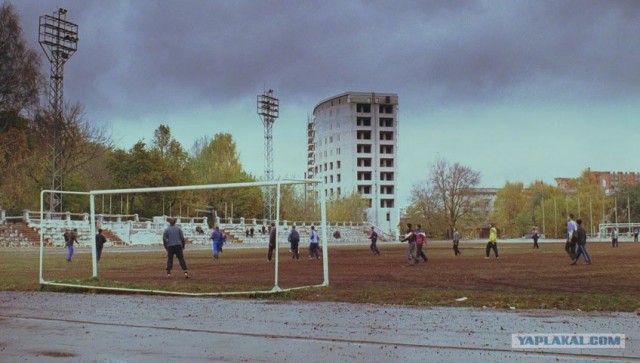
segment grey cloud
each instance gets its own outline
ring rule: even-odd
[[[318,100],[348,90],[371,90],[398,92],[403,98],[403,103],[458,104],[495,101],[512,94],[526,94],[527,89],[547,89],[571,100],[587,97],[595,99],[638,94],[640,50],[639,29],[640,2],[632,1],[468,1],[393,2],[387,1],[179,1],[137,1],[91,2],[67,1],[69,19],[81,25],[79,50],[67,67],[66,95],[73,94],[98,115],[116,111],[144,114],[153,110],[161,112],[171,108],[223,103],[255,96],[265,85],[293,103],[303,100]],[[24,33],[37,36],[37,16],[52,12],[58,6],[54,1],[14,2],[23,17]]]

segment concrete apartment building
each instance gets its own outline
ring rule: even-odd
[[[307,177],[323,179],[325,183],[324,190],[317,190],[329,198],[347,196],[356,190],[369,204],[366,219],[383,231],[398,237],[399,210],[397,196],[398,95],[393,93],[347,92],[326,99],[317,104],[308,123],[308,160]]]

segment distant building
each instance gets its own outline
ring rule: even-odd
[[[308,152],[307,177],[325,180],[324,190],[318,191],[324,193],[327,198],[347,196],[356,191],[369,203],[366,220],[392,235],[398,236],[399,210],[397,206],[397,150],[398,128],[398,95],[393,93],[347,92],[324,100],[317,104],[313,111],[313,115],[307,126]]]
[[[608,194],[614,191],[618,186],[626,184],[633,184],[640,183],[640,172],[621,172],[599,171],[592,171],[588,168],[587,171],[593,183],[596,183]],[[559,188],[569,191],[575,191],[576,187],[575,183],[576,178],[557,177],[559,178],[555,178],[556,183]]]

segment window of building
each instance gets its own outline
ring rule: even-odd
[[[379,139],[382,140],[393,140],[393,132],[391,131],[380,131],[379,135]]]
[[[336,148],[336,155],[340,155],[341,148],[340,150],[340,148]]]
[[[339,160],[335,163],[337,163],[337,169],[340,169],[341,167],[341,161]]]
[[[393,145],[380,145],[380,154],[393,154]]]
[[[371,140],[371,131],[370,131],[361,130],[357,131],[357,139],[360,140]]]
[[[333,167],[334,163],[332,162],[330,162],[329,165],[330,170],[333,170]]]
[[[371,126],[371,118],[369,117],[357,117],[356,122],[357,126]]]
[[[366,104],[358,103],[356,106],[356,111],[359,113],[370,113],[371,111],[371,106],[370,104]]]
[[[393,181],[394,179],[394,173],[392,172],[381,172],[380,175],[380,180],[385,181]]]
[[[388,105],[380,104],[379,107],[379,113],[382,114],[392,114],[393,112],[393,105]]]
[[[341,174],[337,174],[336,176],[337,178],[337,182],[340,183],[341,181]]]
[[[394,159],[386,158],[381,158],[380,161],[380,166],[383,167],[393,167],[394,165]]]
[[[357,180],[371,180],[371,172],[358,172],[357,175]]]
[[[333,183],[334,181],[334,177],[332,174],[330,177],[330,183]]]
[[[380,207],[385,208],[394,208],[394,199],[381,199],[380,202],[381,202]]]
[[[327,184],[327,176],[324,176],[324,183]]]
[[[341,189],[339,186],[337,189],[337,197],[340,197],[341,195]]]
[[[358,185],[358,193],[362,195],[371,194],[371,186],[369,185]]]
[[[366,203],[368,208],[371,208],[372,206],[372,200],[368,198],[363,199],[365,200],[365,204]]]
[[[372,159],[370,158],[357,158],[357,166],[360,167],[371,167],[372,165]]]
[[[382,185],[380,189],[381,190],[381,194],[394,194],[394,186],[388,185]]]
[[[357,147],[357,153],[371,153],[371,145],[365,144],[358,144]]]
[[[393,127],[393,119],[391,118],[380,118],[379,121],[379,126],[382,127]]]
[[[330,136],[329,139],[329,143],[333,143],[333,136]]]

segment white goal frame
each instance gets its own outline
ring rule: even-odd
[[[265,187],[277,187],[276,210],[276,227],[280,224],[281,185],[310,184],[323,184],[323,180],[313,179],[286,179],[274,181],[195,185],[141,188],[98,190],[88,192],[60,191],[45,190],[41,191],[40,206],[40,217],[41,225],[45,215],[44,206],[45,194],[50,193],[88,195],[90,199],[90,237],[92,253],[92,275],[93,279],[98,279],[98,268],[95,241],[96,230],[95,195],[145,193],[179,191],[207,190],[230,188]],[[316,287],[327,287],[329,283],[328,246],[326,212],[326,198],[324,193],[320,193],[321,219],[321,242],[323,258],[323,283],[318,285],[309,285],[283,289],[279,287],[279,234],[276,232],[276,240],[274,274],[274,286],[271,290],[196,293],[145,289],[108,287],[56,282],[45,279],[43,270],[44,252],[44,228],[40,228],[40,258],[39,279],[40,285],[46,285],[101,290],[150,293],[174,295],[203,296],[266,294]]]

